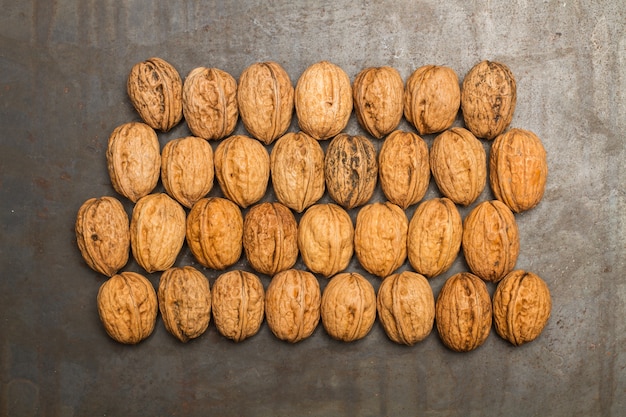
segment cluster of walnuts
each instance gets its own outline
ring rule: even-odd
[[[106,155],[110,180],[116,192],[134,203],[131,219],[118,199],[108,196],[88,199],[79,209],[76,221],[77,244],[87,265],[108,277],[99,290],[97,301],[100,318],[109,336],[122,343],[138,343],[152,333],[159,310],[167,330],[183,342],[202,335],[212,316],[219,333],[237,342],[256,334],[265,319],[275,337],[294,343],[311,336],[320,320],[330,337],[349,342],[367,336],[377,316],[391,341],[411,345],[427,337],[435,325],[444,344],[455,351],[471,351],[485,342],[494,321],[497,333],[516,346],[535,339],[545,327],[552,306],[546,283],[534,273],[514,269],[520,248],[515,214],[533,208],[543,197],[547,174],[546,153],[538,137],[528,130],[509,128],[516,104],[516,82],[505,64],[483,60],[471,69],[460,86],[456,73],[448,67],[428,65],[414,70],[405,85],[397,70],[389,67],[365,68],[351,83],[347,74],[335,64],[323,60],[305,69],[294,87],[286,71],[276,62],[257,62],[243,71],[238,82],[230,74],[215,68],[196,68],[182,81],[175,67],[158,57],[134,65],[128,78],[127,92],[142,121],[123,124],[111,133]],[[448,277],[436,300],[428,280],[448,270],[462,249],[469,271]],[[211,287],[205,275],[193,266],[173,267],[185,241],[198,264],[222,272]],[[167,132],[184,118],[193,136],[170,140],[161,150],[156,131]],[[130,254],[147,273],[162,272],[157,292],[141,273],[119,271],[127,264]],[[370,137],[343,133],[354,110],[359,123],[375,140],[384,140],[378,154]],[[478,203],[463,220],[456,206],[470,206],[487,186],[487,167],[494,200]],[[354,254],[365,271],[382,279],[378,292],[360,273],[345,271]],[[272,277],[266,290],[256,274],[241,270],[227,270],[244,255],[254,271]],[[422,202],[432,175],[442,196]],[[387,201],[369,203],[378,181]],[[263,201],[270,179],[277,201]],[[418,132],[397,130],[403,116]],[[224,197],[207,197],[216,179]],[[232,134],[240,118],[249,136]],[[452,126],[461,108],[466,128]],[[480,139],[493,140],[488,160]],[[420,135],[437,133],[430,149]],[[330,279],[322,294],[316,274]],[[287,132],[295,113],[300,131]],[[414,271],[396,272],[407,259]],[[293,269],[299,255],[308,270]],[[486,282],[498,283],[492,300]],[[347,209],[359,208],[354,225]],[[405,209],[419,203],[410,221]],[[326,191],[334,203],[319,203]],[[154,192],[160,178],[165,192]],[[319,143],[330,139],[325,152]],[[219,141],[214,150],[209,141]]]

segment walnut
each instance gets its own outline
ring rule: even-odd
[[[277,62],[257,62],[246,68],[240,76],[237,91],[237,99],[240,116],[246,130],[255,138],[267,145],[271,143],[286,132],[290,125],[294,109],[294,88],[286,71]]]

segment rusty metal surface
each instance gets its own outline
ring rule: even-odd
[[[626,126],[626,62],[625,11],[618,1],[552,1],[477,2],[397,1],[390,5],[364,1],[168,2],[58,0],[23,2],[1,1],[0,35],[0,416],[306,416],[485,416],[621,416],[626,411],[626,314],[624,130]],[[245,67],[256,61],[275,60],[284,66],[294,83],[307,66],[324,58],[341,66],[352,79],[365,66],[391,65],[406,79],[417,66],[433,63],[449,65],[462,77],[480,59],[500,60],[510,66],[518,81],[518,104],[512,125],[534,131],[544,142],[549,157],[549,178],[545,197],[537,208],[517,216],[522,250],[516,267],[533,271],[545,279],[553,294],[553,315],[539,340],[515,349],[493,331],[484,345],[472,353],[458,354],[445,349],[434,330],[426,340],[411,348],[393,344],[377,322],[368,337],[353,343],[334,342],[320,326],[310,338],[294,346],[277,340],[265,324],[257,335],[237,345],[220,336],[212,323],[203,337],[183,345],[167,333],[160,319],[152,336],[136,346],[120,346],[106,335],[98,319],[95,298],[103,278],[84,265],[76,246],[73,228],[77,208],[90,196],[115,195],[106,172],[105,152],[108,135],[118,124],[139,119],[126,96],[125,80],[133,63],[158,55],[175,65],[183,77],[196,66],[219,67],[237,78]],[[448,272],[430,281],[436,295],[448,276],[467,269],[461,256]],[[161,143],[189,133],[184,123],[160,137]],[[176,265],[194,263],[185,246]],[[362,133],[353,115],[347,133]],[[432,181],[426,199],[439,195]],[[219,273],[202,268],[212,283]],[[142,271],[132,260],[124,270]],[[354,259],[349,269],[364,272]],[[159,274],[147,275],[156,287]],[[244,259],[233,268],[249,268]],[[365,274],[377,289],[380,281]],[[487,189],[478,200],[492,198]],[[122,199],[129,213],[133,206]],[[245,133],[240,121],[236,132]],[[266,288],[270,277],[261,276]]]

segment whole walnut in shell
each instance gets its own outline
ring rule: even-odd
[[[221,274],[215,281],[212,290],[212,311],[215,325],[220,334],[236,342],[240,342],[256,334],[259,330],[264,318],[265,300],[265,294],[263,286],[259,278],[255,275],[249,272],[238,270],[234,270]]]
[[[111,277],[101,285],[97,297],[97,302],[99,317],[108,335],[118,342],[126,344],[136,344],[150,336],[155,326],[158,310],[157,296],[153,286],[147,278],[135,272],[122,272]]]
[[[224,269],[236,263],[240,258],[242,252],[243,230],[243,218],[240,208],[234,203],[228,199],[216,197],[202,198],[192,208],[187,216],[186,229],[186,239],[188,246],[194,257],[200,264],[206,267],[218,270]]]
[[[219,140],[231,134],[235,129],[239,114],[237,100],[237,84],[235,79],[225,71],[215,68],[198,67],[192,70],[187,76],[183,85],[183,113],[188,126],[193,135],[209,140]]]
[[[433,177],[440,191],[455,203],[465,206],[469,205],[477,199],[484,189],[487,175],[486,154],[481,142],[468,130],[461,128],[452,128],[436,136],[430,151],[430,164]]]
[[[463,80],[461,94],[461,106],[465,125],[476,137],[490,140],[504,132],[511,122],[516,106],[516,81],[509,67],[502,63],[484,60],[473,66]]]
[[[485,282],[471,273],[463,272],[451,276],[444,284],[439,293],[436,303],[436,314],[435,319],[439,335],[443,343],[449,348],[458,352],[467,352],[475,349],[482,345],[489,335],[492,323],[492,303]]]
[[[120,194],[126,197],[133,202],[137,202],[140,198],[149,194],[156,186],[159,179],[161,162],[160,145],[155,131],[145,123],[132,122],[121,125],[114,129],[109,138],[106,155],[108,170],[113,188]]]
[[[320,61],[308,67],[300,76],[295,87],[295,108],[300,129],[319,141],[328,139],[338,134],[346,127],[353,108],[352,90],[350,80],[347,74],[337,65],[327,61]]]
[[[163,273],[160,279],[157,296],[162,319],[168,332],[184,343],[203,334],[208,326],[211,314],[211,297],[209,281],[201,272],[190,266],[170,268]]]
[[[190,208],[200,199],[209,193],[213,186],[214,174],[213,151],[209,143],[202,138],[190,136],[171,140],[163,147],[161,159],[161,179],[166,192],[184,206]]]
[[[432,278],[441,274],[449,269],[460,251],[463,229],[461,215],[453,202],[445,197],[425,201],[417,207],[409,224],[407,239],[407,251],[410,264],[417,272],[428,278]]]
[[[89,267],[98,272],[110,277],[117,273],[128,262],[130,244],[129,219],[120,201],[113,197],[104,196],[99,198],[91,198],[84,202],[79,209],[75,224],[75,232],[78,246],[82,256]]]
[[[276,202],[265,202],[251,207],[244,219],[243,238],[243,247],[249,263],[255,271],[268,275],[272,275],[290,268],[294,265],[298,257],[297,234],[297,223],[293,214],[286,206]]]
[[[357,216],[355,230],[355,253],[361,265],[369,272],[379,277],[383,278],[391,274],[404,263],[407,253],[407,238],[408,222],[405,212],[398,206],[389,202],[377,202],[362,207]]]
[[[536,339],[542,332],[551,314],[551,299],[548,287],[544,280],[534,273],[521,270],[515,270],[506,275],[499,283],[493,297],[493,314],[496,331],[500,336],[514,345],[518,346]]]
[[[506,204],[512,211],[518,213],[533,208],[540,202],[544,194],[548,170],[546,152],[539,138],[533,133],[527,130],[514,128],[496,137],[491,148],[489,161],[490,175],[490,184],[495,197]]]
[[[270,170],[274,193],[280,202],[299,213],[316,202],[323,196],[325,189],[324,164],[324,152],[319,142],[303,132],[289,132],[276,141],[270,156]]]
[[[373,145],[366,137],[358,135],[339,134],[331,140],[327,148],[325,158],[325,173],[326,189],[333,200],[346,209],[350,209],[365,204],[373,195],[377,180],[378,172],[378,166],[376,156],[376,151]]]
[[[433,327],[435,315],[435,299],[430,285],[425,277],[414,272],[405,271],[385,278],[380,285],[377,296],[377,310],[379,319],[388,337],[394,342],[411,346],[423,340],[430,334]]]
[[[286,71],[277,62],[258,62],[251,65],[244,70],[240,76],[237,91],[237,99],[240,116],[245,128],[252,136],[265,144],[269,144],[286,132],[290,125],[294,109],[294,88]]]
[[[372,284],[361,275],[357,273],[341,273],[333,276],[323,291],[321,303],[321,317],[323,326],[328,334],[335,339],[346,342],[351,342],[365,337],[373,326],[376,316],[376,295]]]
[[[268,326],[274,335],[278,338],[292,343],[296,343],[309,337],[318,325],[320,318],[321,293],[318,281],[312,273],[300,270],[290,269],[277,274],[272,278],[265,295],[265,313]]]
[[[514,269],[519,253],[519,234],[517,225],[514,215],[506,205],[497,200],[480,202],[466,217],[463,224],[462,249],[467,263],[472,272],[487,281],[497,282]]]
[[[186,215],[182,206],[165,193],[147,195],[138,201],[133,209],[130,225],[131,248],[133,256],[139,265],[147,272],[164,271],[172,267],[184,243],[186,230]]]
[[[226,197],[243,208],[259,201],[265,194],[270,176],[270,160],[268,152],[259,141],[243,135],[234,135],[222,141],[215,150],[214,159],[215,173],[221,189]]]
[[[132,104],[141,117],[143,121],[154,129],[166,132],[179,123],[182,118],[182,81],[180,75],[173,65],[158,57],[154,57],[145,61],[137,63],[131,69],[127,82],[127,92]]]
[[[428,146],[424,140],[415,133],[396,130],[386,137],[378,155],[379,177],[382,190],[388,200],[404,209],[420,201],[426,193],[430,179],[430,167]]]
[[[298,246],[304,263],[310,271],[321,274],[328,278],[347,268],[351,260],[354,249],[354,229],[351,218],[347,212],[336,204],[329,203],[312,205],[302,216],[298,226]]]
[[[444,131],[453,124],[460,106],[460,89],[458,77],[452,69],[446,66],[426,65],[415,70],[407,80],[404,97],[404,114],[408,122],[413,124],[419,133],[423,135]]]
[[[387,66],[380,67],[369,67],[362,70],[356,77],[353,84],[353,98],[354,108],[359,124],[373,136],[379,139],[393,131],[400,123],[403,113],[403,106],[404,84],[399,72],[394,68]]]

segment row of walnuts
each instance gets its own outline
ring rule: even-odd
[[[152,333],[159,308],[166,329],[183,342],[203,334],[212,316],[219,333],[238,342],[256,333],[264,319],[276,337],[294,343],[311,335],[320,320],[330,336],[345,341],[359,340],[369,332],[377,315],[391,341],[411,345],[425,339],[435,325],[444,344],[455,351],[470,351],[481,345],[489,334],[493,321],[498,334],[516,346],[537,338],[550,316],[551,302],[547,284],[534,273],[514,269],[519,252],[519,238],[514,213],[534,208],[543,197],[547,174],[546,153],[538,137],[528,130],[508,128],[516,105],[516,83],[505,64],[483,61],[471,69],[460,86],[454,70],[441,66],[419,67],[404,84],[397,71],[389,67],[367,68],[359,73],[352,84],[343,69],[325,60],[306,68],[294,88],[284,68],[273,62],[254,63],[242,73],[238,83],[226,72],[212,68],[195,68],[183,82],[175,68],[162,59],[153,58],[132,67],[127,84],[129,97],[143,121],[122,124],[111,133],[106,155],[111,184],[118,193],[135,203],[130,221],[120,201],[113,197],[90,198],[78,209],[75,234],[83,258],[91,268],[109,277],[98,293],[98,312],[108,334],[121,343],[138,343]],[[254,271],[273,277],[266,291],[257,275],[243,270],[224,271],[210,288],[208,279],[193,266],[173,267],[185,241],[198,264],[214,270],[227,270],[244,254]],[[428,280],[448,270],[461,250],[471,271],[455,274],[444,283],[436,302]],[[156,131],[168,131],[184,118],[193,136],[172,139],[161,150]],[[343,133],[353,109],[361,126],[374,137],[384,141],[378,153],[368,137]],[[130,254],[147,273],[162,272],[157,293],[146,277],[134,272],[119,272],[127,263]],[[364,269],[382,280],[378,293],[361,274],[345,271],[354,254]],[[477,200],[488,180],[496,199],[478,203],[462,221],[456,205],[467,206]],[[422,134],[438,133],[430,150],[418,133],[396,130],[403,115]],[[443,197],[422,202],[432,175]],[[370,203],[378,180],[387,201]],[[207,197],[216,178],[225,197]],[[277,201],[261,202],[271,181]],[[249,135],[231,135],[240,117]],[[461,107],[466,128],[451,127]],[[294,111],[301,131],[287,133]],[[322,294],[315,274],[331,278]],[[493,141],[488,159],[479,138]],[[498,283],[492,301],[485,282]],[[299,255],[309,271],[293,269]],[[407,259],[414,270],[395,273]],[[346,210],[360,208],[354,225]],[[404,209],[419,203],[409,222]],[[326,190],[334,203],[318,203]],[[154,192],[160,178],[166,192]],[[325,153],[319,141],[330,139]],[[302,213],[299,224],[292,212]],[[220,140],[214,151],[209,142]],[[271,153],[263,146],[273,144]]]

